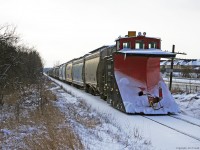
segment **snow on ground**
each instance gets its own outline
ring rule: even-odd
[[[178,104],[180,108],[181,112],[181,114],[190,116],[195,118],[200,119],[200,91],[196,92],[198,93],[187,93],[187,92],[179,94],[181,93],[172,94]],[[198,79],[191,79],[177,78],[173,77],[173,81],[175,82],[188,83],[195,84],[199,85],[200,84],[200,80]],[[170,79],[165,77],[164,80],[166,81],[170,81],[168,80]],[[195,91],[197,90],[192,90]]]
[[[77,134],[81,137],[81,142],[82,140],[85,148],[86,146],[86,149],[97,150],[108,150],[112,149],[117,150],[128,149],[126,150],[137,149],[152,149],[150,141],[142,137],[141,133],[135,128],[135,130],[133,127],[133,130],[132,135],[128,134],[119,126],[115,122],[114,118],[112,118],[106,114],[102,114],[97,111],[87,104],[83,107],[80,107],[81,105],[85,105],[84,101],[81,97],[73,96],[67,93],[62,90],[56,92],[58,99],[55,103],[55,107],[56,105],[65,115],[65,116],[70,122]],[[98,118],[101,123],[95,127],[93,128],[89,128],[88,125],[85,126],[79,123],[79,121],[73,119],[73,115],[77,116],[81,118],[88,118],[88,117],[84,117],[89,115],[89,118]],[[76,109],[77,113],[72,115],[73,111],[73,110],[74,109],[70,110],[72,107]]]
[[[132,135],[134,129],[138,129],[142,136],[150,141],[151,141],[152,145],[154,149],[162,149],[166,150],[181,149],[200,149],[200,142],[182,134],[182,133],[177,132],[168,128],[145,118],[139,115],[129,115],[122,113],[108,105],[105,101],[101,100],[98,96],[93,96],[66,84],[61,82],[54,79],[51,80],[53,80],[58,84],[63,87],[63,88],[77,97],[79,97],[86,101],[90,106],[98,112],[106,114],[112,119],[114,123],[119,125],[126,134]],[[176,124],[176,122],[174,122],[170,124]]]
[[[189,79],[182,78],[174,77],[172,78],[173,82],[180,82],[185,83],[189,83],[192,84],[190,83],[195,84],[200,84],[200,80],[198,79],[191,79],[187,78]],[[168,77],[164,77],[162,78],[166,81],[169,81],[171,79]]]
[[[195,118],[200,119],[200,93],[194,93],[186,94],[188,93],[184,93],[180,94],[174,94],[173,96],[178,104],[180,108],[181,112],[181,114],[187,115]]]
[[[36,125],[34,125],[31,121],[30,124],[21,124],[16,121],[16,120],[20,119],[17,116],[16,106],[10,106],[6,104],[6,105],[1,108],[0,107],[1,112],[0,117],[0,124],[4,124],[2,128],[2,126],[0,126],[0,149],[4,150],[11,149],[29,149],[24,142],[24,140],[23,139],[27,137],[32,136],[35,134],[39,135],[42,134],[43,134],[44,128],[45,127],[40,124]],[[21,114],[22,118],[21,119],[28,118],[29,118],[29,112],[26,110],[24,110]],[[37,107],[33,106],[31,111],[35,109]],[[9,125],[7,122],[9,119]]]
[[[51,79],[59,85],[50,89],[56,94],[58,99],[52,102],[53,106],[57,108],[60,112],[64,114],[65,119],[72,127],[72,128],[81,140],[85,148],[90,150],[120,150],[124,149],[128,150],[141,149],[157,149],[161,150],[186,149],[200,149],[200,145],[199,141],[195,140],[180,133],[172,130],[155,122],[153,122],[139,115],[127,115],[113,108],[97,96],[93,96],[73,87],[59,81]],[[20,124],[18,128],[0,127],[0,149],[30,149],[23,140],[24,138],[29,137],[36,136],[36,138],[40,137],[42,134],[46,134],[47,130],[44,124],[35,124],[31,121],[30,124]],[[200,119],[199,106],[200,94],[174,94],[175,99],[180,106],[182,115],[180,117],[195,122],[200,123],[197,119],[189,117],[190,116]],[[15,108],[11,106],[6,106],[5,109],[1,107],[0,122],[5,122],[10,118],[16,117],[13,113]],[[57,123],[57,129],[61,129],[66,127],[66,122]],[[22,115],[24,117],[29,117],[29,112],[24,111]],[[172,125],[177,123],[174,118],[172,122],[167,122],[167,123]],[[166,116],[161,116],[156,118],[160,121]],[[190,115],[187,118],[184,114]],[[193,133],[196,130],[191,129]],[[61,148],[66,149],[64,145]],[[166,122],[165,119],[161,121]]]
[[[17,122],[16,117],[16,107],[6,105],[1,108],[0,120],[2,124],[0,128],[0,149],[4,150],[9,149],[36,149],[32,144],[37,145],[37,149],[46,149],[46,147],[40,143],[44,143],[56,139],[56,137],[52,137],[51,134],[57,137],[56,133],[70,125],[73,130],[81,140],[84,148],[88,150],[125,150],[139,149],[150,150],[154,148],[151,145],[151,141],[143,136],[141,132],[137,128],[133,127],[130,133],[125,132],[124,129],[120,127],[112,116],[107,113],[103,113],[98,111],[88,104],[84,102],[86,101],[82,97],[75,95],[69,91],[64,91],[60,86],[56,85],[50,89],[55,93],[57,97],[57,101],[51,101],[51,104],[61,112],[63,116],[58,116],[59,113],[51,112],[51,114],[47,113],[46,112],[49,107],[44,110],[42,118],[39,118],[39,121],[29,120],[31,113],[38,110],[37,105],[25,105],[21,108],[19,118],[19,122]],[[45,120],[45,115],[49,115],[47,114],[63,118],[64,115],[64,121],[55,122],[53,123],[54,120]],[[53,127],[58,131],[52,131],[52,133],[48,133],[48,128],[52,126],[52,125],[57,127]],[[61,143],[58,149],[70,149],[63,143]],[[36,100],[30,100],[27,96],[24,102],[32,103]],[[11,120],[11,124],[6,124],[8,120]],[[59,139],[64,137],[62,135],[58,135]],[[45,105],[50,106],[49,102]],[[25,122],[21,121],[25,118]],[[49,126],[46,124],[53,124]],[[83,149],[81,148],[75,148],[76,149]],[[67,132],[63,134],[69,134]]]

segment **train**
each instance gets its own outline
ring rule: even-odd
[[[91,51],[83,56],[74,59],[53,68],[48,72],[49,76],[60,80],[83,90],[93,95],[99,95],[102,100],[104,100],[113,107],[125,113],[132,114],[175,114],[179,112],[179,108],[162,77],[160,73],[160,58],[172,58],[176,57],[176,53],[167,52],[161,50],[161,38],[147,37],[145,31],[144,33],[133,31],[128,31],[128,35],[118,37],[115,41],[117,44],[108,46],[103,46]]]

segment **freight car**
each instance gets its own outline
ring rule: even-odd
[[[177,113],[179,109],[166,85],[163,80],[160,74],[160,58],[174,58],[176,54],[168,52],[161,51],[161,39],[157,38],[147,37],[144,32],[143,36],[140,32],[136,37],[136,31],[128,32],[128,35],[124,37],[120,37],[116,39],[116,45],[110,46],[103,46],[90,52],[86,55],[76,59],[74,59],[51,70],[49,75],[51,76],[64,81],[77,87],[82,87],[85,91],[94,95],[98,95],[112,106],[117,109],[123,112],[130,113],[159,114]]]

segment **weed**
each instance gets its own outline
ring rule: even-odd
[[[174,87],[176,88],[172,88],[171,93],[174,94],[180,93],[184,93],[184,91],[179,87]]]
[[[25,91],[21,93],[17,93],[12,95],[8,95],[6,103],[3,108],[0,120],[0,125],[2,129],[6,129],[13,134],[5,135],[1,131],[0,136],[0,144],[5,146],[3,148],[14,149],[19,149],[23,145],[23,149],[58,149],[56,148],[63,149],[84,149],[83,145],[77,133],[73,129],[69,123],[64,116],[57,107],[54,106],[52,101],[55,101],[58,97],[49,90],[47,90],[48,85],[44,84],[42,87],[38,88],[35,86],[26,87]],[[35,102],[35,101],[43,99],[35,106],[31,101]],[[25,144],[20,145],[20,142],[16,141],[20,140]],[[27,102],[31,102],[30,105],[27,105]],[[39,109],[31,109],[33,108],[41,108]],[[16,118],[14,114],[18,114]],[[12,114],[9,117],[8,114]],[[42,105],[44,107],[39,107]],[[26,115],[22,114],[26,113]]]

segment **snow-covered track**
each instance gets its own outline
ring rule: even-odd
[[[196,140],[200,142],[200,129],[199,125],[182,119],[174,118],[176,117],[166,116],[150,116],[142,115],[143,117],[159,124],[166,127],[171,129],[184,135]]]
[[[160,120],[154,121],[150,119],[146,118],[141,115],[136,115],[126,114],[119,111],[113,108],[98,96],[94,96],[90,94],[86,93],[82,90],[75,88],[74,87],[50,77],[49,76],[50,79],[67,91],[73,95],[84,100],[88,103],[87,104],[91,106],[91,108],[103,114],[105,114],[127,133],[130,137],[134,136],[135,129],[138,129],[141,134],[152,142],[152,145],[158,149],[179,149],[180,147],[184,147],[192,149],[193,147],[197,149],[200,147],[199,135],[197,136],[194,134],[189,134],[193,136],[192,137],[187,135],[187,132],[186,133],[183,129],[178,130],[183,132],[179,132],[173,127],[169,128],[168,126],[179,123],[180,126],[182,122],[182,127],[180,128],[187,128],[188,125],[192,126],[192,124],[184,122],[185,121],[178,120],[169,116],[152,116],[155,117],[159,117],[164,119],[169,122],[167,124],[164,122],[160,124]],[[194,123],[200,125],[200,120],[184,115],[179,114],[175,117],[179,117]],[[192,132],[200,133],[199,128],[198,126],[193,126],[196,127],[188,130],[190,130],[194,131]],[[149,117],[153,117],[151,116],[146,116]]]
[[[168,115],[171,117],[175,118],[179,120],[181,120],[196,126],[200,127],[200,121],[197,122],[195,119],[195,121],[191,121],[191,118],[189,119],[188,120],[186,116],[178,115]]]

